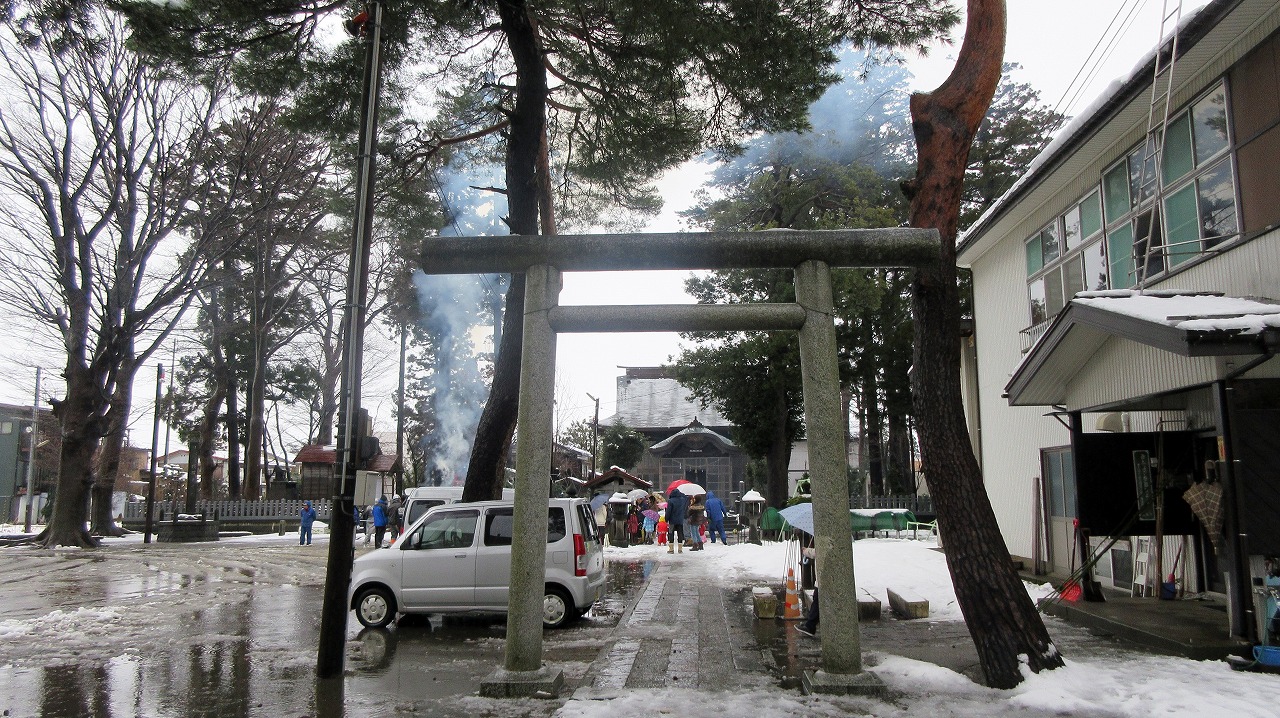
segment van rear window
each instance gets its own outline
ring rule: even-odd
[[[514,531],[513,526],[513,507],[502,507],[489,510],[485,520],[484,546],[511,546]],[[547,543],[554,543],[563,539],[567,533],[564,513],[562,507],[548,507],[548,514]]]
[[[599,542],[599,538],[597,535],[597,526],[594,515],[589,505],[583,504],[579,504],[577,508],[579,516],[579,524],[582,528],[582,532],[586,541]]]
[[[430,499],[423,500],[415,500],[410,503],[408,515],[405,520],[404,525],[410,525],[427,512],[430,508],[444,504],[444,500]]]

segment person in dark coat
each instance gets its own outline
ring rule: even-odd
[[[310,501],[304,501],[303,507],[300,511],[300,522],[299,545],[310,545],[312,540],[312,530],[313,524],[317,517],[317,512],[312,506]]]
[[[670,493],[666,511],[666,518],[668,525],[668,553],[683,552],[683,543],[687,538],[684,526],[686,519],[689,500],[686,495],[677,490]]]
[[[711,543],[715,543],[717,532],[722,543],[727,545],[727,540],[724,528],[725,508],[723,502],[712,492],[708,492],[706,502],[706,511],[708,522],[707,530]]]
[[[703,542],[700,528],[706,519],[706,513],[703,495],[695,495],[690,498],[686,516],[686,534],[690,536],[691,546],[691,551],[703,551]]]

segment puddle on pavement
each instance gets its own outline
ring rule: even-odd
[[[314,670],[322,590],[314,586],[242,584],[230,601],[216,582],[154,570],[132,576],[93,573],[62,584],[56,589],[67,600],[78,594],[78,605],[110,606],[120,611],[154,611],[140,617],[143,629],[111,628],[102,644],[89,651],[62,650],[56,657],[0,658],[0,710],[4,715],[49,718],[203,717],[268,716],[275,718],[387,715],[405,712],[424,715],[473,718],[474,709],[458,699],[477,693],[479,680],[503,664],[505,624],[500,617],[405,617],[391,629],[364,629],[350,615],[345,680],[317,686]],[[635,600],[655,567],[652,561],[610,561],[605,595],[583,620],[543,635],[548,658],[567,663],[566,673],[581,676],[596,657],[602,630],[614,627],[629,603]],[[42,600],[44,609],[31,618],[47,613],[52,603]],[[172,593],[176,603],[164,603]]]

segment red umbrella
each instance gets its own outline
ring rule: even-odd
[[[683,479],[679,479],[672,482],[668,487],[666,493],[669,495],[679,487],[679,486],[692,483],[688,481]]]

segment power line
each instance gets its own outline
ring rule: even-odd
[[[1054,108],[1055,112],[1070,113],[1084,93],[1097,77],[1106,63],[1113,55],[1122,39],[1136,20],[1140,11],[1146,6],[1148,0],[1126,0],[1120,6],[1090,53]],[[1083,72],[1084,78],[1077,85]],[[1103,48],[1100,54],[1099,47]]]

